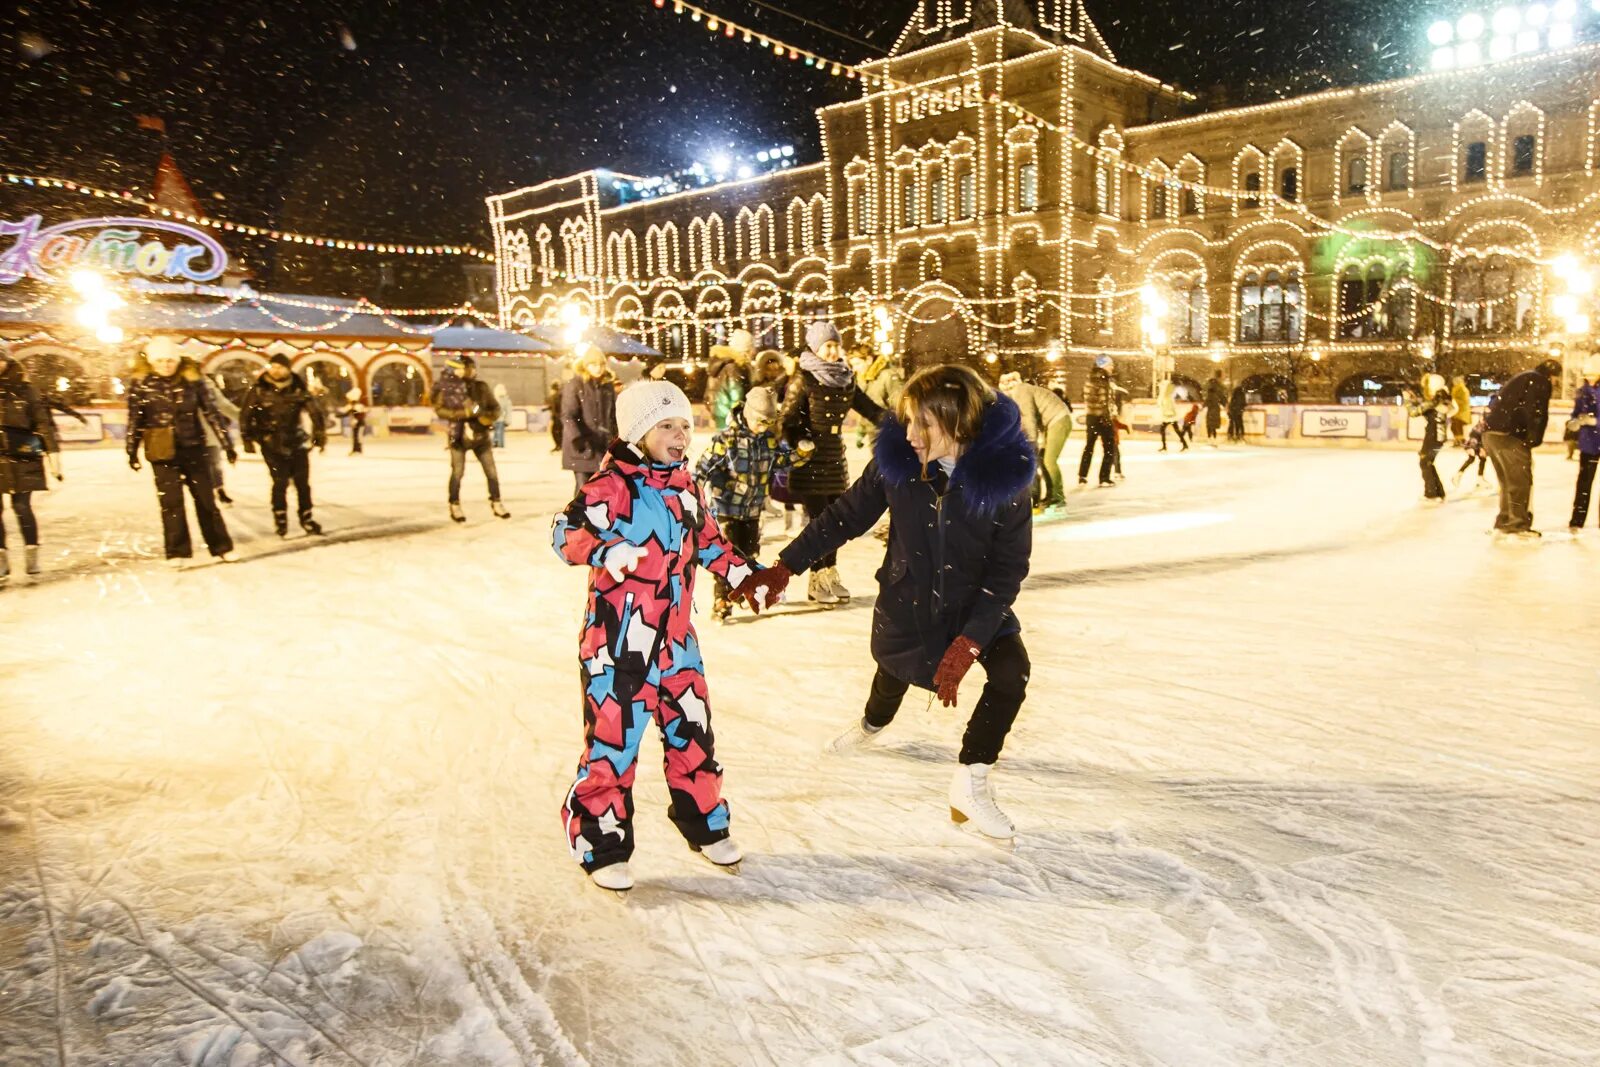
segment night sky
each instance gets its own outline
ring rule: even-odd
[[[148,186],[157,140],[134,125],[137,113],[164,116],[173,151],[207,210],[220,217],[362,238],[487,243],[484,195],[595,165],[648,174],[682,167],[716,146],[793,142],[803,163],[819,157],[813,108],[848,97],[852,84],[716,35],[645,0],[428,0],[300,2],[159,3],[22,0],[0,16],[0,37],[9,47],[0,88],[0,164],[128,189]],[[1199,91],[1226,84],[1231,102],[1409,73],[1424,57],[1423,31],[1436,13],[1457,14],[1467,5],[1445,0],[1406,5],[1374,0],[1295,0],[1285,3],[1191,0],[1166,5],[1089,0],[1090,13],[1123,63]],[[725,16],[822,53],[856,61],[886,51],[916,6],[911,0],[701,0]],[[860,42],[805,25],[773,8],[796,12]]]

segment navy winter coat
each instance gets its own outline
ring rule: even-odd
[[[1505,433],[1518,437],[1535,448],[1542,443],[1547,428],[1549,403],[1553,392],[1552,381],[1536,369],[1517,374],[1501,388],[1491,401],[1485,419],[1488,431]]]
[[[1011,608],[1029,569],[1032,528],[1031,496],[1036,464],[1035,449],[1022,432],[1017,405],[1001,394],[987,410],[976,438],[957,463],[942,497],[936,489],[945,479],[936,465],[926,479],[901,422],[889,416],[880,423],[873,460],[853,486],[810,525],[779,556],[798,575],[823,555],[868,532],[887,508],[891,519],[888,547],[876,580],[880,583],[873,624],[872,653],[879,666],[898,679],[931,690],[936,667],[955,636],[964,635],[981,647],[1022,629]]]
[[[617,433],[615,381],[609,374],[599,380],[577,373],[563,385],[561,405],[563,468],[576,473],[592,474],[598,471]]]

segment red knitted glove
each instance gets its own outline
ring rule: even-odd
[[[944,706],[951,707],[956,706],[959,684],[982,652],[982,648],[965,636],[957,636],[946,650],[934,675],[934,681],[940,701]]]
[[[763,607],[770,608],[776,604],[794,575],[786,565],[779,561],[772,566],[752,573],[736,588],[731,591],[730,598],[733,602],[745,604],[758,615]]]

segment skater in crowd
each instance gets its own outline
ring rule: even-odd
[[[894,412],[905,386],[905,374],[898,355],[880,355],[868,362],[865,368],[859,376],[859,384],[866,397],[886,412]],[[870,445],[876,440],[877,424],[863,419],[858,421],[856,444],[858,448]]]
[[[1121,448],[1121,435],[1131,432],[1131,427],[1123,418],[1123,410],[1130,397],[1130,392],[1113,378],[1112,385],[1112,426],[1115,449],[1113,465],[1114,469],[1114,478],[1118,481],[1125,480],[1123,469],[1123,454]]]
[[[490,386],[477,377],[475,359],[466,355],[456,355],[449,360],[436,385],[434,396],[435,414],[448,423],[447,446],[451,459],[451,470],[448,486],[449,517],[456,523],[465,523],[466,517],[460,502],[460,490],[469,451],[475,456],[486,479],[491,512],[499,519],[510,519],[510,514],[502,502],[496,461],[493,452],[491,430],[500,413]]]
[[[496,449],[504,449],[506,445],[506,434],[510,411],[512,407],[509,392],[504,384],[496,383],[491,390],[496,404],[498,415],[492,429],[492,447]]]
[[[295,489],[298,522],[307,535],[321,535],[323,529],[313,516],[309,452],[314,447],[323,452],[326,446],[325,420],[321,408],[312,395],[304,378],[292,371],[289,357],[276,354],[249,390],[240,411],[240,432],[245,451],[253,454],[259,448],[271,479],[271,502],[275,531],[280,538],[288,534],[287,489],[292,480]]]
[[[944,706],[955,707],[962,681],[975,662],[983,665],[987,679],[967,726],[949,796],[951,816],[994,838],[1012,838],[1014,825],[996,803],[989,776],[1026,695],[1030,662],[1012,606],[1029,568],[1032,532],[1031,489],[1035,474],[1035,453],[1023,432],[1016,405],[966,367],[942,366],[921,371],[906,386],[897,418],[882,421],[873,460],[848,493],[819,516],[780,555],[778,564],[747,579],[736,595],[770,606],[795,574],[804,573],[851,540],[867,533],[887,509],[892,534],[881,566],[870,648],[878,667],[862,719],[831,744],[830,751],[846,754],[872,744],[895,717],[910,686],[935,691]]]
[[[1582,366],[1583,383],[1576,394],[1574,407],[1569,422],[1577,431],[1580,457],[1572,515],[1568,529],[1575,537],[1581,532],[1587,520],[1592,489],[1597,468],[1600,464],[1600,355],[1590,355]]]
[[[1167,434],[1169,429],[1173,431],[1183,451],[1188,451],[1189,447],[1186,437],[1185,424],[1179,420],[1177,408],[1176,385],[1170,376],[1162,379],[1158,391],[1158,406],[1161,423],[1161,452],[1168,452]]]
[[[1221,380],[1220,372],[1215,372],[1206,384],[1204,395],[1207,441],[1212,447],[1216,447],[1216,436],[1221,423],[1222,415],[1227,399],[1227,392]]]
[[[724,868],[739,863],[742,853],[729,834],[729,807],[721,796],[722,769],[716,759],[706,681],[692,618],[695,569],[701,566],[738,589],[754,567],[724,536],[686,464],[693,419],[687,395],[669,381],[647,381],[632,385],[616,399],[619,433],[598,473],[586,481],[553,526],[554,551],[569,565],[590,567],[588,606],[579,649],[586,745],[561,813],[572,852],[597,885],[620,892],[633,886],[628,863],[635,846],[633,788],[639,746],[649,718],[654,718],[663,740],[671,819],[691,847]]]
[[[763,387],[769,389],[780,404],[786,395],[790,374],[781,353],[775,350],[769,349],[761,352],[754,361],[751,377],[752,387]]]
[[[727,428],[716,435],[695,468],[696,478],[712,495],[714,509],[721,531],[744,558],[755,561],[760,552],[762,515],[774,474],[804,464],[810,456],[811,442],[803,442],[797,451],[775,432],[778,405],[770,390],[756,386],[746,395],[741,406],[733,410]],[[731,615],[730,585],[720,576],[715,581],[713,620],[724,621]]]
[[[218,502],[225,508],[231,507],[234,502],[226,490],[225,481],[226,472],[225,451],[222,444],[210,427],[206,425],[207,453],[210,464]],[[238,421],[240,409],[230,401],[218,383],[210,378],[203,377],[202,381],[207,389],[213,406],[221,417],[224,426],[232,428]]]
[[[1505,384],[1492,400],[1485,418],[1484,444],[1495,469],[1500,488],[1500,507],[1494,528],[1498,537],[1510,540],[1535,541],[1542,535],[1532,527],[1531,499],[1533,472],[1533,449],[1542,443],[1548,423],[1548,410],[1554,383],[1562,374],[1560,361],[1548,358],[1533,369],[1517,375]]]
[[[32,578],[41,573],[39,528],[32,504],[32,494],[48,490],[46,468],[59,481],[63,479],[57,434],[49,406],[6,347],[0,345],[0,587],[8,582],[11,571],[5,531],[4,505],[8,496],[23,542],[23,569]]]
[[[1236,385],[1230,394],[1227,407],[1228,421],[1228,428],[1227,437],[1230,442],[1243,442],[1245,438],[1244,425],[1244,413],[1247,406],[1247,398],[1243,385]]]
[[[1096,442],[1101,443],[1103,453],[1098,484],[1103,487],[1114,485],[1111,475],[1117,459],[1117,439],[1115,425],[1115,384],[1112,378],[1114,364],[1110,356],[1102,355],[1096,358],[1094,366],[1090,371],[1084,388],[1085,418],[1085,445],[1080,460],[1077,483],[1085,486],[1093,460]]]
[[[1190,403],[1190,407],[1183,417],[1181,425],[1181,438],[1185,445],[1184,451],[1188,451],[1188,445],[1194,442],[1198,418],[1201,408],[1199,402],[1195,401]]]
[[[130,468],[141,471],[140,447],[151,464],[163,524],[165,557],[175,567],[192,557],[193,553],[183,494],[187,487],[205,543],[212,556],[224,562],[236,562],[235,548],[218,505],[207,449],[207,426],[222,444],[229,464],[237,463],[237,454],[220,414],[215,410],[198,364],[184,356],[179,344],[167,337],[155,337],[136,360],[128,376],[126,450]]]
[[[1454,412],[1454,405],[1442,375],[1424,374],[1420,392],[1407,387],[1407,410],[1411,417],[1425,419],[1425,431],[1419,454],[1425,501],[1443,503],[1446,496],[1436,465],[1437,456],[1444,446],[1447,425]]]
[[[1488,488],[1485,472],[1488,461],[1488,454],[1482,441],[1486,430],[1484,418],[1479,417],[1463,440],[1466,458],[1458,470],[1452,477],[1452,486],[1458,488],[1467,471],[1476,463],[1478,467],[1474,489],[1481,490]]]
[[[814,322],[807,330],[808,349],[801,357],[798,374],[792,378],[787,397],[781,411],[780,422],[785,438],[797,448],[810,441],[816,450],[808,463],[790,472],[788,492],[803,503],[807,522],[815,521],[850,486],[842,425],[850,410],[876,424],[885,413],[862,392],[845,358],[838,331],[828,322]],[[817,561],[808,584],[809,599],[826,605],[849,601],[851,595],[840,579],[835,554],[828,552]]]
[[[1024,435],[1033,445],[1038,456],[1044,491],[1040,509],[1055,515],[1065,508],[1065,486],[1062,476],[1059,459],[1073,428],[1072,418],[1066,403],[1048,389],[1023,381],[1019,373],[1011,372],[1001,377],[1000,389],[1018,408]]]
[[[719,431],[729,427],[731,414],[742,402],[751,385],[751,365],[755,347],[755,338],[748,330],[738,329],[733,331],[727,345],[711,346],[705,400],[715,428]]]
[[[575,362],[574,373],[563,385],[561,405],[562,437],[562,466],[574,474],[575,487],[579,487],[598,470],[617,431],[616,398],[615,381],[606,358],[595,346],[586,346]]]
[[[351,439],[351,455],[363,455],[363,441],[368,415],[368,407],[362,400],[362,394],[360,388],[352,388],[346,392],[346,406],[341,413],[349,419]]]
[[[559,453],[563,452],[563,439],[564,427],[562,415],[563,383],[557,378],[550,383],[546,397],[546,408],[549,418],[549,430],[552,441],[552,452]],[[554,363],[550,367],[554,370]]]
[[[1474,420],[1471,399],[1471,393],[1462,375],[1456,375],[1453,379],[1451,389],[1451,398],[1455,410],[1450,421],[1451,433],[1454,444],[1458,447],[1464,447],[1466,435]]]

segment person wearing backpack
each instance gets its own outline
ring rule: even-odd
[[[451,458],[451,472],[448,486],[450,518],[458,524],[467,520],[460,502],[460,492],[468,451],[475,456],[486,478],[491,511],[499,519],[510,519],[510,514],[501,501],[500,483],[492,445],[492,428],[499,416],[498,405],[488,384],[476,377],[476,361],[469,355],[456,355],[449,360],[435,387],[434,406],[436,415],[448,423],[447,445]]]
[[[47,490],[46,467],[59,482],[62,478],[58,441],[53,419],[48,406],[6,347],[0,345],[0,513],[8,495],[24,541],[24,569],[31,578],[40,573],[38,524],[31,503],[32,493]],[[10,573],[3,514],[0,514],[0,587],[8,581]]]

